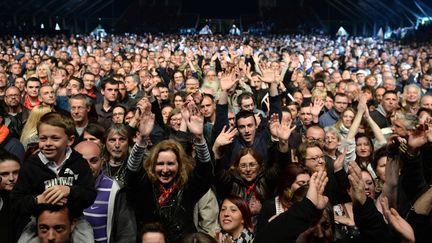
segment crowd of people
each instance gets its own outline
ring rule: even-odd
[[[222,243],[277,242],[428,242],[431,227],[432,191],[429,185],[432,181],[432,43],[412,43],[405,45],[399,42],[356,37],[334,39],[329,37],[292,35],[259,37],[226,36],[216,35],[200,36],[148,35],[66,36],[0,37],[0,237],[2,242],[214,242]]]

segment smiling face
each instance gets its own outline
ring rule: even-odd
[[[49,161],[53,161],[56,163],[61,163],[65,158],[66,151],[67,147],[73,144],[74,140],[74,136],[68,137],[65,132],[63,128],[42,123],[40,124],[38,129],[39,143],[39,149],[45,156]]]
[[[324,146],[327,151],[331,151],[337,149],[339,141],[338,138],[334,132],[330,131],[327,131],[325,137],[325,141]]]
[[[155,166],[154,170],[157,178],[160,183],[164,185],[170,184],[174,181],[178,174],[179,168],[179,163],[178,163],[176,154],[172,151],[170,150],[166,150],[168,151],[163,151],[159,152]]]
[[[239,235],[242,231],[244,227],[244,222],[242,214],[238,207],[234,204],[228,200],[224,200],[223,204],[221,205],[221,209],[219,215],[219,222],[222,229],[227,232],[231,235],[233,236],[235,235]]]
[[[342,115],[342,123],[346,128],[350,128],[352,124],[352,122],[355,116],[354,112],[353,112],[350,110],[346,110]]]
[[[317,172],[325,169],[325,163],[323,151],[318,147],[317,146],[315,147],[311,147],[307,148],[306,152],[305,163],[306,167],[313,173],[313,172]]]
[[[257,176],[258,173],[260,169],[260,166],[254,157],[249,153],[241,157],[238,166],[238,171],[241,177],[247,181],[250,182],[254,180]]]

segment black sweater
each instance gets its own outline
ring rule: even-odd
[[[32,156],[24,163],[20,171],[17,182],[11,195],[12,205],[17,212],[27,216],[21,219],[21,227],[27,223],[30,215],[34,213],[36,204],[34,198],[45,191],[46,189],[55,185],[63,185],[70,186],[70,193],[68,197],[67,207],[75,216],[82,215],[82,210],[92,205],[96,197],[96,191],[94,185],[94,179],[88,164],[77,151],[72,150],[70,157],[65,162],[60,171],[58,176],[52,171],[40,160],[38,155]]]
[[[269,223],[257,236],[254,241],[254,243],[267,242],[278,243],[295,242],[299,235],[313,225],[315,219],[319,216],[320,212],[309,199],[305,198],[303,201],[296,203],[287,211],[281,214]],[[353,209],[355,222],[360,231],[361,235],[358,242],[391,242],[389,229],[386,224],[383,217],[376,208],[372,199],[369,197],[363,205],[354,205]]]

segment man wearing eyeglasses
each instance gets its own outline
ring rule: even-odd
[[[19,139],[23,126],[27,119],[29,115],[29,110],[23,106],[20,102],[21,96],[20,90],[15,86],[11,86],[6,89],[4,103],[4,107],[7,113],[6,119],[10,119],[6,123],[9,129],[12,136]]]

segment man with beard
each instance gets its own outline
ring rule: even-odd
[[[7,125],[13,137],[20,138],[21,130],[22,132],[23,125],[27,119],[29,114],[29,110],[24,107],[20,102],[21,95],[19,90],[16,86],[11,86],[6,89],[4,102],[5,104],[5,109],[7,113],[6,120],[8,120]]]
[[[101,94],[103,95],[103,99],[102,103],[96,104],[95,109],[98,116],[98,118],[97,122],[107,128],[110,126],[112,118],[112,112],[113,108],[117,102],[117,101],[119,94],[119,82],[113,79],[109,79],[101,85]]]

